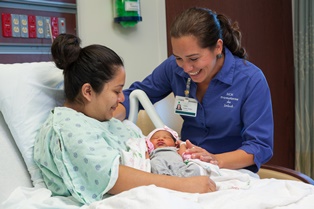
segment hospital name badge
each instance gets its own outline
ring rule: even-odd
[[[197,111],[197,107],[198,103],[195,99],[186,97],[178,96],[177,95],[175,99],[174,112],[177,114],[187,116],[196,117]]]

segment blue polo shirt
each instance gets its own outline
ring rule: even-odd
[[[264,75],[260,69],[248,61],[235,56],[225,47],[225,60],[222,68],[211,81],[203,98],[202,102],[198,102],[197,113],[197,117],[181,116],[184,120],[181,135],[182,140],[189,139],[192,143],[205,149],[209,152],[215,154],[233,151],[239,149],[254,155],[254,161],[256,165],[246,168],[256,173],[261,165],[267,162],[273,156],[273,119],[271,97],[269,87]],[[146,92],[152,103],[155,103],[164,98],[172,92],[176,95],[180,96],[184,96],[184,92],[189,75],[184,72],[177,64],[174,56],[171,56],[161,64],[148,76],[141,82],[136,82],[131,85],[129,89],[124,90],[125,98],[124,104],[129,115],[129,94],[136,89],[141,89]],[[190,97],[197,100],[196,96],[197,84],[191,81],[190,90]]]

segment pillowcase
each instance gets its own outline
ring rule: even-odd
[[[36,134],[39,129],[48,116],[51,109],[52,109],[56,106],[61,106],[64,102],[63,79],[63,72],[55,66],[53,62],[35,62],[31,63],[0,64],[0,109],[18,148],[22,155],[34,186],[44,186],[41,174],[33,159],[33,148]]]

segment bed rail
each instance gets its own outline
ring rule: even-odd
[[[139,103],[141,103],[141,104],[150,118],[156,128],[160,128],[164,126],[164,124],[163,122],[157,113],[155,108],[144,91],[140,90],[137,89],[137,90],[132,91],[129,98],[130,100],[130,111],[128,119],[129,120],[136,124],[136,123],[138,116],[139,107]]]

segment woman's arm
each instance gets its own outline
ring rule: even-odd
[[[181,177],[171,176],[162,175],[149,173],[126,166],[120,165],[119,168],[119,175],[117,180],[114,186],[108,193],[113,194],[117,194],[130,189],[140,186],[151,185],[153,184],[159,187],[170,189],[183,192],[196,193],[204,193],[216,191],[216,186],[214,182],[207,176],[198,176],[185,178]]]
[[[254,158],[253,154],[249,154],[242,150],[235,150],[235,151],[218,154],[214,155],[217,161],[218,166],[221,168],[238,169],[250,166],[254,164]],[[201,156],[201,160],[203,160],[202,158]]]
[[[119,120],[123,121],[126,117],[126,110],[124,106],[120,103],[119,103],[116,109],[113,113],[113,117]]]
[[[186,142],[187,149],[186,152],[187,154],[191,154],[192,158],[196,158],[201,160],[205,162],[207,162],[218,165],[220,168],[237,169],[243,168],[254,164],[254,158],[253,154],[249,154],[242,150],[237,150],[229,152],[219,154],[215,154],[215,155],[208,152],[204,149],[200,147],[198,147],[194,145],[188,140]]]

